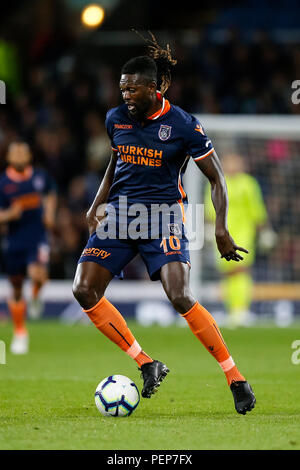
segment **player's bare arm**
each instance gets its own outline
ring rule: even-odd
[[[113,180],[114,176],[115,169],[117,161],[117,152],[113,151],[110,161],[107,167],[106,171],[94,200],[86,216],[90,235],[96,230],[97,225],[101,219],[98,217],[96,217],[97,208],[102,204],[106,203]]]
[[[0,224],[4,224],[12,221],[20,219],[21,216],[23,211],[21,205],[17,204],[13,204],[8,208],[4,210],[0,210]]]
[[[229,232],[227,222],[228,202],[227,187],[220,161],[215,151],[214,151],[211,156],[197,162],[197,165],[203,173],[208,179],[211,185],[211,197],[215,209],[216,215],[215,233],[217,246],[220,253],[227,261],[233,260],[238,262],[244,258],[236,251],[249,252],[244,248],[236,245]]]
[[[43,220],[45,227],[49,230],[53,230],[53,229],[55,225],[55,217],[57,205],[57,195],[55,191],[51,191],[51,192],[44,196],[43,205],[44,209],[44,213]]]

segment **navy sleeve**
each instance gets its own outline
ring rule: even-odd
[[[190,116],[191,119],[186,123],[186,130],[185,128],[186,136],[186,142],[188,154],[195,160],[193,161],[198,161],[204,158],[213,153],[214,149],[211,140],[207,136],[202,126],[199,122],[194,116]]]
[[[105,125],[107,132],[111,142],[111,148],[115,151],[117,151],[118,150],[115,144],[113,139],[114,123],[111,117],[112,115],[113,110],[109,110],[106,116]]]
[[[44,171],[44,185],[42,193],[45,195],[49,194],[51,192],[57,192],[57,186],[55,181],[53,177],[46,171]]]
[[[0,185],[0,210],[2,209],[6,209],[10,206],[10,202],[3,191],[3,187],[4,186]]]

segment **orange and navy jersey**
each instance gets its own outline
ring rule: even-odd
[[[182,177],[185,171],[189,158],[198,161],[212,154],[214,149],[211,143],[197,119],[177,106],[172,105],[158,93],[158,96],[162,102],[162,106],[159,111],[147,119],[146,123],[142,124],[131,117],[125,104],[111,110],[107,113],[106,126],[113,150],[117,151],[118,158],[113,182],[110,192],[108,202],[117,203],[119,196],[126,196],[129,204],[138,203],[149,204],[156,203],[166,203],[171,204],[179,200],[185,200],[186,196],[182,182]]]
[[[21,206],[22,212],[20,219],[8,223],[8,232],[5,241],[5,246],[8,248],[14,247],[15,249],[32,246],[44,240],[46,236],[42,218],[43,216],[43,196],[57,189],[53,180],[45,170],[35,168],[28,166],[22,174],[18,172],[12,167],[7,167],[6,171],[0,176],[0,209],[6,209],[15,204]]]

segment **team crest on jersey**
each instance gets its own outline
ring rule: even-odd
[[[42,177],[38,176],[36,176],[33,181],[33,184],[34,188],[38,191],[42,191],[44,187],[44,179]]]
[[[170,223],[168,224],[169,232],[175,235],[181,235],[181,233],[180,229],[179,224],[175,223]]]
[[[170,135],[171,135],[171,131],[172,127],[170,126],[165,125],[161,125],[158,134],[159,138],[164,141],[168,139],[169,139]]]

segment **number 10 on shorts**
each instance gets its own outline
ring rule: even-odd
[[[168,239],[164,237],[161,242],[160,247],[162,247],[164,251],[164,253],[169,253],[167,252],[173,251],[180,250],[181,245],[180,240],[177,236],[171,235]]]

